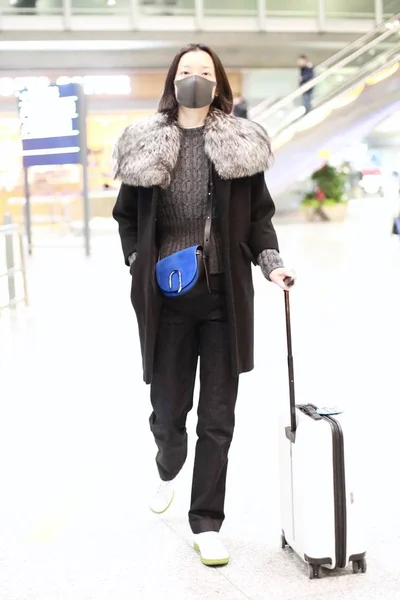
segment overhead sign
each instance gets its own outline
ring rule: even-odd
[[[23,163],[25,168],[40,165],[53,165],[80,164],[82,160],[81,145],[81,121],[79,113],[79,97],[81,92],[79,84],[72,83],[65,85],[52,85],[22,90],[18,95],[18,105],[21,124],[21,133],[23,149]],[[85,127],[84,119],[82,119],[82,126]]]

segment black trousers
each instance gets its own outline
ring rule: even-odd
[[[313,90],[311,89],[303,93],[303,104],[306,110],[306,114],[310,112],[312,109],[312,102]]]
[[[187,416],[193,405],[193,396],[198,359],[200,356],[200,395],[198,408],[197,441],[192,486],[191,505],[189,513],[189,523],[194,534],[209,531],[219,531],[224,519],[225,490],[229,450],[234,430],[236,401],[238,388],[238,377],[233,377],[231,371],[228,327],[225,296],[222,290],[222,276],[212,276],[212,289],[219,290],[210,294],[205,283],[199,284],[196,292],[177,298],[163,298],[163,307],[155,353],[154,371],[151,387],[151,399],[153,410],[150,420],[150,426],[158,448],[156,462],[161,479],[166,481],[174,479],[184,465],[187,455],[187,441],[186,422]]]

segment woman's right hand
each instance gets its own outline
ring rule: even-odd
[[[289,291],[294,284],[296,279],[296,275],[293,270],[282,267],[283,268],[277,268],[272,271],[269,276],[271,281],[279,287],[285,291]]]

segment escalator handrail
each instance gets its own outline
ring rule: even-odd
[[[399,0],[395,0],[392,4],[392,6],[395,6],[397,10],[387,19],[378,24],[372,29],[362,36],[356,39],[349,43],[343,48],[333,55],[315,67],[324,70],[335,64],[339,60],[358,46],[364,45],[370,37],[374,38],[376,34],[381,31],[385,31],[387,27],[387,23],[397,16],[398,16]]]
[[[364,44],[349,55],[347,52],[349,44],[341,51],[317,67],[320,68],[325,66],[330,60],[336,58],[334,64],[315,77],[280,100],[268,106],[268,99],[259,104],[251,109],[249,118],[258,120],[262,117],[264,119],[278,110],[304,94],[307,91],[313,88],[337,70],[345,66],[353,60],[395,33],[396,35],[400,29],[387,27],[389,23],[400,23],[400,13],[397,13],[372,31],[376,34],[381,28],[383,32],[368,43]],[[350,45],[359,45],[362,40],[371,36],[368,34],[354,41]],[[339,55],[344,55],[344,58],[340,59]]]
[[[336,96],[339,96],[355,88],[363,82],[373,76],[375,72],[379,72],[382,68],[382,66],[378,66],[373,69],[368,69],[367,64],[362,71],[358,71],[350,81],[346,81],[335,93],[331,92],[324,97],[323,97],[315,108],[320,110],[324,105],[329,105]],[[395,48],[387,51],[382,57],[385,61],[388,69],[395,63],[399,61],[400,49]],[[294,126],[297,121],[301,119],[304,115],[302,115],[297,119],[293,120],[290,124],[286,124],[281,130],[274,132],[274,138],[276,138],[283,133],[286,128],[289,127]]]

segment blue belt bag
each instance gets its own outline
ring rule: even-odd
[[[193,289],[196,285],[205,275],[209,291],[210,291],[208,262],[213,208],[213,176],[211,163],[209,163],[209,179],[207,205],[207,213],[205,222],[203,246],[196,245],[182,250],[164,258],[158,261],[156,265],[156,280],[159,288],[162,294],[168,297],[176,297],[184,295]]]

